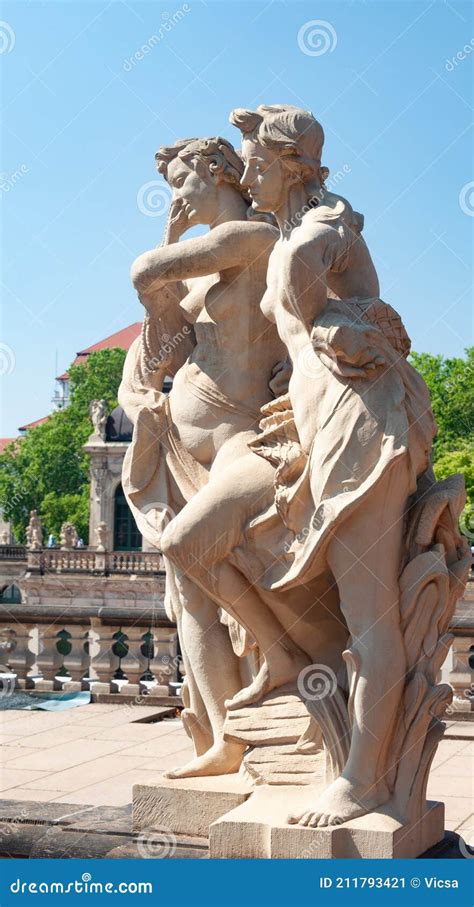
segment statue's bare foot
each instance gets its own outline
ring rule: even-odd
[[[271,670],[265,660],[257,676],[251,684],[240,691],[230,700],[225,701],[226,710],[234,710],[256,702],[269,692],[296,679],[302,669],[308,665],[308,658],[302,653],[294,653],[282,648],[277,657],[272,657],[272,666]]]
[[[226,774],[237,772],[241,764],[244,751],[246,747],[236,743],[228,742],[219,742],[218,744],[214,744],[206,753],[192,760],[184,766],[165,772],[164,777],[173,779],[215,775]]]
[[[388,800],[389,795],[388,788],[384,785],[373,785],[368,788],[357,784],[341,776],[331,783],[317,800],[313,808],[307,809],[303,812],[289,817],[287,821],[291,824],[298,824],[309,827],[323,827],[333,825],[338,825],[371,812]]]

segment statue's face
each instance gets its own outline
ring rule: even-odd
[[[259,211],[276,213],[283,203],[287,189],[286,181],[289,174],[284,172],[281,159],[275,152],[253,140],[244,139],[242,145],[242,155],[245,166],[244,173],[240,183],[247,188],[251,195],[253,208]]]
[[[217,188],[216,180],[210,172],[205,163],[196,158],[186,161],[178,157],[168,164],[167,175],[167,180],[173,191],[173,201],[181,200],[190,226],[198,224],[209,224],[213,222],[216,214]]]

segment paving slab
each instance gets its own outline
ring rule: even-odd
[[[93,784],[87,787],[83,787],[73,792],[69,791],[62,797],[58,798],[55,802],[67,801],[82,804],[109,805],[121,806],[131,803],[133,798],[133,785],[137,783],[152,784],[161,780],[163,770],[154,765],[152,770],[140,766],[133,769],[112,779]]]
[[[49,773],[45,771],[22,770],[14,768],[6,768],[4,767],[0,769],[0,792],[18,786],[24,787],[29,783],[44,777]]]
[[[50,773],[45,778],[34,780],[29,784],[22,786],[33,791],[40,789],[44,791],[51,790],[63,791],[63,795],[74,792],[94,784],[109,780],[118,781],[120,775],[125,774],[133,770],[139,771],[141,766],[135,759],[115,753],[106,755],[78,765],[74,765],[66,770]],[[90,800],[90,804],[94,804],[95,800]]]
[[[126,743],[121,745],[119,741],[104,741],[84,740],[82,734],[82,739],[64,743],[45,750],[38,754],[37,752],[29,753],[17,759],[16,765],[20,769],[30,769],[37,768],[39,764],[46,773],[59,772],[74,766],[89,763],[102,756],[119,751]]]
[[[62,796],[63,792],[58,790],[43,790],[35,788],[33,793],[32,789],[17,787],[13,787],[1,792],[2,797],[31,802],[33,797],[35,801],[46,802],[54,800],[58,797]]]
[[[56,727],[16,739],[16,745],[24,748],[37,749],[48,749],[53,747],[57,748],[59,744],[68,743],[85,738],[84,732],[80,726],[59,725]],[[27,754],[24,751],[23,755]]]
[[[470,739],[474,740],[474,721],[450,721],[446,723],[445,739],[464,739],[468,740]]]

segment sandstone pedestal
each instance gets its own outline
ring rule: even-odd
[[[302,811],[308,802],[309,788],[263,786],[259,789],[243,804],[220,818],[210,828],[210,858],[317,859],[340,858],[404,858],[417,856],[444,838],[444,804],[431,802],[421,821],[412,826],[404,825],[393,816],[387,808],[338,826],[314,829],[286,823],[288,814],[294,811]]]
[[[158,784],[134,786],[133,822],[134,832],[164,828],[170,834],[209,837],[210,859],[255,859],[410,858],[417,857],[444,838],[444,804],[430,801],[421,820],[411,825],[400,822],[388,805],[375,812],[338,826],[313,829],[287,823],[288,813],[301,811],[323,786],[262,785],[252,789],[241,776],[235,775],[178,780],[164,779]]]
[[[133,828],[136,832],[159,828],[175,834],[208,837],[211,824],[243,803],[251,793],[252,789],[246,781],[238,774],[220,776],[184,779],[162,779],[159,784],[136,784],[133,789]]]

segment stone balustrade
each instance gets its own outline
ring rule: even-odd
[[[21,545],[3,544],[0,547],[0,560],[12,560],[16,561],[18,560],[22,561],[26,560],[27,552],[26,546]]]
[[[2,695],[2,675],[16,675],[16,687],[43,690],[90,690],[95,693],[129,693],[136,695],[149,691],[161,696],[169,696],[169,684],[180,681],[177,635],[174,623],[169,620],[164,605],[165,578],[162,557],[158,551],[138,551],[108,552],[86,547],[25,549],[20,546],[0,546],[0,576],[4,586],[13,581],[21,594],[21,601],[0,601],[0,695]]]
[[[116,573],[151,575],[162,573],[164,569],[162,555],[157,551],[145,551],[141,550],[108,552],[86,547],[77,547],[69,549],[55,548],[28,549],[24,546],[0,545],[0,561],[24,561],[29,570],[39,571],[43,575],[48,572],[99,573],[107,574]]]
[[[107,623],[100,618],[70,622],[65,614],[62,619],[42,624],[38,621],[0,620],[0,696],[2,692],[2,676],[16,675],[16,688],[44,690],[89,690],[95,693],[151,693],[168,696],[170,691],[169,684],[178,681],[180,660],[177,656],[176,632],[173,628],[149,624],[142,625]]]

